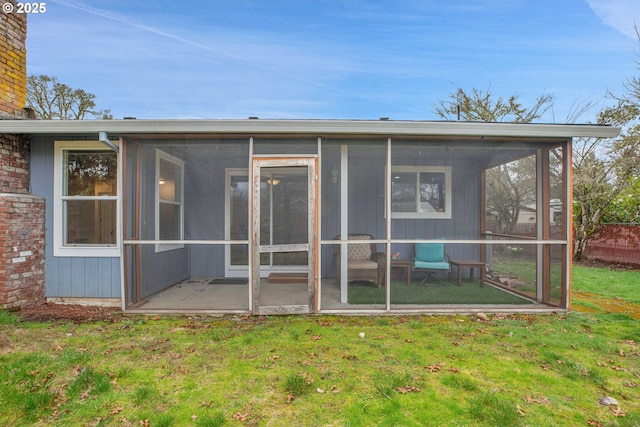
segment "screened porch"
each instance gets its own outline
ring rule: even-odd
[[[320,137],[305,135],[191,135],[122,136],[121,141],[123,168],[123,263],[126,310],[143,312],[282,313],[537,311],[567,309],[568,272],[568,172],[570,139],[541,138],[329,135]],[[444,263],[439,271],[426,268],[419,258],[424,251],[441,253]]]

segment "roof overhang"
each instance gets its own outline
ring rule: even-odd
[[[620,128],[602,125],[574,124],[534,124],[434,121],[348,120],[281,120],[247,119],[231,120],[225,119],[209,120],[179,119],[157,120],[126,120],[0,120],[0,133],[19,134],[84,134],[104,132],[117,135],[150,134],[271,134],[340,135],[431,136],[506,137],[555,138],[589,137],[600,138],[612,138],[619,134]]]

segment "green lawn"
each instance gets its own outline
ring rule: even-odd
[[[481,287],[479,279],[472,282],[466,280],[462,281],[459,288],[456,281],[443,281],[444,285],[440,283],[426,282],[422,284],[416,280],[411,286],[407,286],[406,282],[393,280],[391,284],[391,304],[524,304],[531,304],[531,301],[488,285]],[[348,289],[348,301],[352,304],[384,304],[386,297],[386,288],[379,289],[370,282],[351,282]]]
[[[601,296],[613,298],[621,298],[629,302],[640,304],[640,270],[615,270],[604,267],[589,267],[574,265],[573,270],[573,289],[577,291],[594,293]]]
[[[123,317],[109,323],[23,322],[15,314],[0,311],[0,426],[348,426],[640,426],[640,324],[627,314],[601,312],[546,315],[493,315],[485,323],[472,316],[341,316],[219,317]],[[593,292],[615,284],[617,298],[633,298],[640,274],[575,268],[574,290]],[[617,398],[619,406],[609,408],[597,403],[603,395]]]

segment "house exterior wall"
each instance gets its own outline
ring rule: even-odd
[[[0,134],[0,308],[15,308],[44,302],[44,226],[45,204],[42,199],[29,194],[29,138],[24,135]],[[28,116],[25,111],[26,93],[26,15],[1,13],[0,18],[0,119],[24,119]]]
[[[32,137],[31,144],[31,162],[32,168],[31,183],[32,193],[44,199],[48,208],[45,217],[46,230],[44,239],[48,243],[44,252],[46,271],[46,288],[45,297],[50,298],[119,298],[121,294],[120,267],[120,259],[116,257],[92,257],[89,251],[86,257],[55,257],[53,251],[53,236],[54,220],[53,216],[54,190],[53,186],[54,166],[54,140],[80,140],[95,139],[95,136],[80,137],[76,136],[39,137]]]

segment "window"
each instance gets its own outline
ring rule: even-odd
[[[118,154],[98,142],[77,141],[73,142],[56,141],[54,151],[54,256],[119,256],[118,237],[119,226],[117,213],[119,204],[118,193]]]
[[[155,230],[156,240],[183,240],[183,211],[184,203],[183,192],[184,162],[181,160],[162,151],[156,150],[156,226]],[[183,244],[159,244],[155,246],[157,252],[185,247]]]
[[[391,199],[392,218],[430,218],[451,219],[451,167],[436,167],[396,166],[392,168]]]

